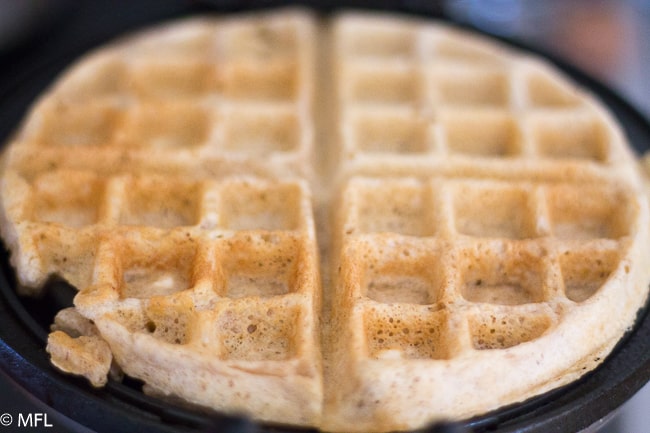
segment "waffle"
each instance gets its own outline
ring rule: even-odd
[[[47,346],[53,363],[64,371],[84,375],[97,387],[124,374],[143,380],[146,392],[271,422],[346,432],[412,430],[437,420],[464,419],[515,403],[571,382],[598,366],[630,327],[647,297],[650,265],[647,252],[649,217],[645,181],[623,133],[601,103],[542,60],[442,24],[385,15],[349,13],[320,21],[305,11],[284,10],[237,17],[191,18],[119,40],[90,54],[68,70],[36,103],[4,153],[1,189],[2,231],[23,294],[38,295],[52,278],[63,278],[78,289],[73,308],[58,314]]]
[[[38,101],[6,154],[3,182],[3,233],[23,292],[37,295],[52,276],[65,279],[80,290],[74,301],[76,313],[93,322],[96,332],[64,314],[50,336],[47,348],[55,365],[64,371],[87,376],[93,385],[104,385],[113,360],[126,374],[146,381],[146,391],[160,396],[177,395],[204,406],[253,415],[257,419],[303,425],[320,424],[322,387],[318,318],[320,291],[319,268],[309,186],[313,143],[312,94],[314,27],[306,13],[291,12],[237,19],[200,18],[146,32],[97,51],[71,69]]]
[[[525,399],[571,381],[597,366],[620,338],[646,297],[648,277],[642,245],[647,235],[647,204],[639,190],[639,175],[625,138],[599,103],[544,62],[446,27],[387,17],[348,15],[337,20],[333,31],[336,101],[334,120],[339,152],[333,164],[340,180],[334,208],[333,288],[329,337],[324,339],[330,366],[326,378],[325,427],[334,431],[393,431],[424,425],[432,419],[465,418]],[[627,260],[640,261],[636,273]]]
[[[301,13],[288,13],[266,18],[253,17],[231,21],[205,18],[180,23],[171,28],[163,26],[98,50],[70,69],[35,106],[17,138],[21,145],[12,147],[11,165],[26,173],[44,171],[56,167],[87,169],[106,174],[121,172],[161,172],[185,176],[220,177],[243,173],[273,178],[295,176],[309,179],[313,141],[313,121],[311,113],[313,100],[314,28]]]

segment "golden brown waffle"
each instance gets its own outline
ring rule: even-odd
[[[393,431],[424,425],[431,419],[466,418],[524,399],[571,381],[598,365],[619,339],[647,295],[648,273],[643,243],[647,236],[647,204],[639,189],[639,175],[626,140],[607,112],[591,97],[542,62],[447,27],[381,16],[347,15],[336,22],[333,36],[336,100],[334,122],[340,154],[333,164],[341,184],[334,215],[333,284],[330,325],[323,347],[327,362],[324,428],[339,431]],[[636,273],[627,260],[638,261]]]
[[[74,300],[78,312],[93,321],[123,372],[146,381],[152,391],[182,396],[189,401],[209,406],[254,414],[257,418],[299,424],[318,424],[322,391],[320,351],[318,344],[320,282],[310,197],[307,186],[301,181],[266,181],[256,178],[192,181],[183,177],[119,175],[105,177],[89,171],[52,170],[36,176],[19,199],[22,204],[37,205],[17,207],[8,217],[13,221],[23,221],[15,226],[16,243],[24,252],[12,255],[23,284],[42,286],[48,275],[59,274],[81,290]],[[78,344],[55,331],[48,346],[54,360],[72,358],[64,353],[79,351]],[[71,372],[87,374],[88,354],[81,350],[79,368],[60,361],[55,364]],[[6,188],[17,191],[24,180],[5,175]],[[103,355],[101,365],[106,376],[110,364]],[[92,382],[102,384],[95,373],[91,375]],[[223,394],[214,389],[228,389]]]
[[[313,425],[321,421],[322,384],[318,321],[320,282],[310,191],[303,179],[311,179],[314,27],[306,14],[291,12],[233,20],[197,19],[147,32],[96,52],[70,70],[38,102],[7,153],[3,182],[4,238],[14,252],[11,257],[24,292],[36,293],[52,275],[59,275],[81,290],[75,301],[76,310],[93,321],[115,362],[129,375],[145,380],[148,392],[180,395],[188,401],[226,410],[247,413],[264,420]],[[69,336],[58,330],[51,335],[48,348],[57,367],[86,376],[97,386],[105,382],[111,360],[95,335]]]
[[[240,173],[273,177],[299,176],[309,178],[313,143],[313,105],[314,28],[304,14],[288,12],[274,16],[229,20],[195,19],[169,27],[161,27],[101,49],[70,69],[37,104],[16,140],[21,142],[10,150],[11,165],[29,173],[60,167],[89,169],[104,173],[147,171],[219,177]]]
[[[632,155],[626,141],[612,119],[592,97],[561,76],[546,63],[449,27],[413,21],[363,15],[346,15],[335,23],[332,59],[335,73],[337,142],[340,146],[339,166],[335,169],[345,172],[385,176],[396,175],[436,174],[455,177],[484,177],[514,179],[554,179],[566,181],[585,181],[594,178],[607,180],[614,176],[626,177],[634,182],[635,174],[629,167]]]
[[[574,380],[598,365],[630,326],[646,298],[650,269],[647,251],[649,215],[641,174],[624,135],[600,103],[544,62],[441,24],[379,15],[347,14],[319,23],[306,12],[284,11],[232,18],[196,18],[160,27],[102,48],[72,67],[37,103],[5,153],[2,183],[2,232],[24,293],[37,293],[52,275],[63,278],[79,289],[73,308],[58,315],[47,349],[58,368],[88,377],[95,386],[121,371],[146,382],[145,391],[272,422],[312,426],[333,431],[388,431],[418,428],[433,420],[465,418],[525,399]]]
[[[432,418],[469,417],[570,382],[600,363],[635,316],[637,306],[628,310],[630,298],[643,301],[647,288],[647,270],[626,265],[632,256],[643,257],[644,243],[635,237],[646,230],[644,203],[639,196],[615,184],[597,185],[438,178],[423,180],[413,178],[385,179],[356,177],[345,186],[337,233],[341,247],[333,304],[330,357],[332,366],[326,385],[327,410],[326,429],[337,430],[373,431],[379,426],[385,432],[424,424]]]

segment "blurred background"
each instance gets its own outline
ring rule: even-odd
[[[565,60],[579,67],[617,90],[645,114],[650,115],[650,0],[548,0],[544,1],[526,0],[447,0],[444,7],[448,15],[497,35],[512,37],[560,56]]]
[[[650,1],[638,0],[545,0],[449,0],[424,2],[417,0],[403,0],[398,2],[404,9],[423,7],[435,14],[443,13],[455,20],[474,26],[484,31],[520,41],[553,54],[576,66],[604,83],[622,96],[648,118],[650,117]],[[0,85],[6,90],[11,84],[20,82],[21,74],[32,69],[49,57],[68,56],[72,59],[85,50],[102,42],[115,30],[114,22],[119,21],[124,32],[138,26],[138,20],[124,14],[120,5],[126,1],[86,0],[0,0]],[[589,430],[605,433],[650,433],[650,385],[646,385],[637,395],[620,409],[612,419]],[[248,6],[251,1],[160,1],[150,14],[163,20],[190,6],[198,6],[205,11],[216,4],[232,9]],[[1,404],[20,405],[17,395],[8,403],[7,393],[0,391],[0,409],[7,408]],[[151,8],[152,2],[143,2],[141,8]],[[128,10],[135,9],[132,3]]]

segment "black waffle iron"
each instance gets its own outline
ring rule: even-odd
[[[59,423],[50,431],[111,432],[166,432],[294,433],[312,431],[275,425],[261,425],[242,417],[231,416],[152,398],[141,392],[142,383],[128,378],[123,382],[110,381],[104,389],[94,389],[83,379],[63,374],[51,366],[45,348],[48,329],[57,310],[71,305],[75,290],[61,282],[50,284],[42,299],[18,297],[15,290],[16,281],[5,249],[0,252],[0,374],[19,394],[28,396],[31,406],[19,409],[25,414],[43,407],[69,423]],[[237,2],[233,0],[221,1],[155,0],[129,1],[76,1],[44,31],[11,50],[0,52],[0,127],[0,140],[4,143],[20,121],[30,103],[52,82],[60,71],[85,52],[123,33],[170,18],[213,12],[227,13],[287,4],[271,0]],[[528,432],[535,433],[594,431],[650,379],[650,315],[647,308],[640,312],[634,327],[601,366],[577,382],[526,401],[475,418],[452,424],[437,424],[421,430],[430,433]],[[619,120],[636,150],[641,153],[650,149],[650,123],[629,104],[610,89],[571,66],[548,54],[511,40],[502,41],[547,58],[577,82],[597,95]],[[390,2],[372,2],[372,8],[396,11],[447,20],[440,3],[433,1],[405,0]],[[326,13],[339,9],[341,4],[324,1],[301,3]],[[371,8],[370,2],[359,1],[345,4],[356,8]],[[13,391],[0,388],[0,395]]]

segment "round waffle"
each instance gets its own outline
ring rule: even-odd
[[[599,102],[543,61],[439,23],[379,15],[347,13],[322,22],[303,11],[284,10],[239,17],[194,18],[152,29],[101,48],[74,65],[35,104],[4,154],[1,193],[2,229],[22,291],[36,295],[52,276],[63,278],[79,289],[72,309],[58,316],[47,346],[53,363],[63,370],[87,376],[95,386],[104,384],[110,371],[144,380],[145,391],[275,423],[312,426],[332,431],[391,431],[417,428],[436,420],[465,418],[534,396],[575,380],[599,365],[632,324],[648,293],[648,204],[637,162],[616,122]]]

